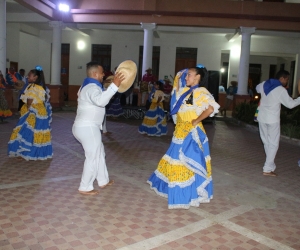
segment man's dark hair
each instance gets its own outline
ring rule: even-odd
[[[290,74],[288,71],[284,70],[279,70],[281,71],[278,71],[275,77],[275,79],[278,79],[278,81],[281,77],[286,78],[291,75]]]
[[[87,71],[92,68],[96,67],[101,66],[97,61],[92,61],[88,63],[87,62],[86,67]]]
[[[25,72],[25,70],[24,69],[20,69],[19,72]]]

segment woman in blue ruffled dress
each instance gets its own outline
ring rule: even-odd
[[[151,104],[149,109],[146,113],[143,120],[142,124],[139,127],[139,133],[143,134],[147,134],[149,136],[157,136],[166,135],[167,133],[167,125],[166,116],[163,107],[164,94],[163,89],[163,83],[162,83],[158,81],[154,83],[155,92],[152,95]]]
[[[106,114],[107,117],[111,117],[115,119],[119,118],[118,117],[123,115],[124,113],[123,109],[121,105],[121,100],[120,102],[121,96],[122,94],[117,92],[112,98],[110,103],[107,105]]]
[[[49,89],[47,94],[45,83],[44,74],[41,67],[39,66],[29,72],[28,77],[28,85],[24,92],[20,97],[24,103],[20,111],[21,115],[16,127],[14,129],[8,143],[8,155],[11,157],[20,157],[26,160],[45,160],[49,158],[52,158],[53,152],[51,141],[51,130],[50,126],[51,118],[51,106],[49,102]]]
[[[152,189],[159,195],[168,199],[168,209],[175,209],[179,208],[188,209],[190,206],[199,207],[200,203],[208,203],[213,197],[213,185],[211,173],[211,161],[208,140],[202,122],[203,119],[218,113],[219,106],[206,88],[199,86],[205,86],[208,78],[208,72],[204,66],[200,65],[197,67],[186,69],[178,72],[175,78],[172,94],[171,105],[171,114],[176,125],[171,144],[165,155],[161,159],[157,168],[147,181]]]

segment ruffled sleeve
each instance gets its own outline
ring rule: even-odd
[[[31,103],[35,104],[40,103],[45,101],[45,93],[46,93],[43,87],[36,84],[29,84],[27,88],[25,90],[23,95],[21,95],[21,98],[24,103],[27,103],[27,99],[33,99],[33,102]]]
[[[164,93],[160,90],[156,90],[154,94],[154,96],[152,100],[152,102],[158,103],[157,102],[158,98],[161,97],[162,97],[161,102],[164,100]]]
[[[214,98],[206,88],[202,88],[202,87],[196,89],[193,94],[193,100],[194,104],[196,107],[196,113],[198,117],[202,112],[208,108],[208,106],[212,106],[214,110],[210,117],[212,117],[219,112],[220,105],[216,102]]]

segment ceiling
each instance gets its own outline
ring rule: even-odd
[[[56,0],[6,0],[7,23],[21,23],[38,30],[48,30],[53,29],[49,26],[48,22],[53,20],[62,21],[66,24],[66,28],[82,30],[93,29],[113,29],[142,31],[139,23],[157,23],[156,32],[194,32],[223,34],[234,33],[237,28],[241,26],[250,27],[256,27],[256,35],[284,36],[300,38],[300,4],[276,3],[250,2],[223,0],[201,0],[201,4],[200,8],[195,5],[196,0],[172,0],[172,5],[168,4],[171,0],[112,0],[108,1],[104,0],[65,0],[64,3],[70,4],[71,11],[67,14],[59,12],[56,7],[60,1]],[[285,9],[284,13],[278,11],[284,7]],[[215,4],[219,5],[218,9]]]

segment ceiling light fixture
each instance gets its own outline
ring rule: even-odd
[[[66,4],[61,3],[58,5],[58,9],[63,12],[69,12],[70,9],[68,5]]]

